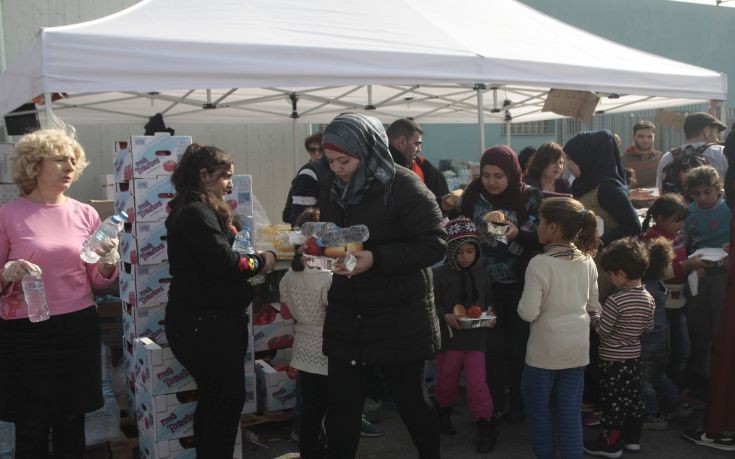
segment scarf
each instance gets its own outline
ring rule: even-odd
[[[557,258],[561,258],[571,260],[583,259],[587,256],[579,250],[573,243],[565,244],[555,243],[544,245],[544,254]]]
[[[323,135],[322,143],[325,148],[336,147],[331,149],[343,152],[360,160],[358,168],[347,183],[337,178],[333,181],[330,193],[340,207],[344,208],[348,205],[356,205],[360,203],[376,179],[384,185],[384,201],[386,205],[391,192],[392,184],[395,174],[395,165],[389,151],[387,136],[382,124],[375,118],[357,114],[343,114],[335,118],[326,128]]]
[[[612,182],[615,187],[621,187],[627,190],[626,177],[621,158],[617,145],[612,134],[609,130],[601,130],[580,133],[570,139],[564,146],[564,153],[580,167],[581,177],[576,177],[572,185],[572,193],[575,198],[579,198],[600,185],[604,181]],[[603,206],[603,200],[599,200]]]
[[[518,226],[529,218],[526,206],[528,195],[528,188],[522,180],[522,172],[516,153],[507,145],[496,145],[484,152],[480,162],[480,171],[487,165],[493,165],[501,168],[507,177],[508,185],[503,192],[497,195],[490,194],[482,184],[481,177],[472,181],[463,194],[460,209],[462,215],[473,218],[474,208],[481,194],[495,208],[510,210],[515,212],[518,218]]]

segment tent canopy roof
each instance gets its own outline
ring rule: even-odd
[[[540,110],[549,88],[588,90],[600,93],[604,97],[597,109],[609,112],[678,105],[711,99],[724,100],[728,92],[725,74],[678,62],[620,45],[568,25],[512,0],[371,0],[320,0],[316,2],[289,0],[145,0],[125,10],[92,22],[42,29],[30,50],[0,76],[0,111],[6,113],[44,92],[69,93],[69,97],[53,104],[60,118],[76,123],[143,121],[156,112],[164,112],[167,119],[225,122],[284,120],[293,114],[290,93],[298,94],[297,110],[302,121],[324,123],[342,111],[368,109],[382,118],[409,116],[425,122],[465,122],[477,120],[475,84],[484,84],[484,107],[487,121],[503,121],[507,108],[516,122],[558,117]]]

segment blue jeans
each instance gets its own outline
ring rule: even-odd
[[[584,383],[584,367],[555,370],[549,370],[526,365],[523,374],[523,394],[525,405],[525,412],[534,453],[538,459],[555,459],[555,441],[551,418],[556,417],[557,442],[562,459],[583,459],[583,435],[580,414]]]
[[[643,367],[643,376],[641,380],[641,397],[645,405],[646,414],[654,416],[667,413],[675,409],[681,399],[677,387],[668,376],[665,371],[667,361],[666,354],[666,350],[648,358],[642,358]],[[665,405],[660,411],[659,407],[659,397]]]

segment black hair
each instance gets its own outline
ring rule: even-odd
[[[655,222],[657,217],[661,216],[667,219],[672,217],[676,217],[676,221],[684,220],[689,214],[689,206],[681,195],[674,193],[666,193],[656,199],[646,212],[646,216],[642,224],[642,228],[645,232],[650,226],[651,219]]]
[[[416,132],[423,135],[423,132],[419,125],[414,121],[406,118],[402,118],[395,121],[389,126],[386,132],[388,139],[391,141],[398,139],[401,137],[411,138],[414,134]]]
[[[656,279],[660,280],[664,278],[667,268],[671,265],[672,261],[675,257],[671,241],[664,237],[656,237],[645,242],[648,249],[649,257],[649,265],[643,276],[644,279]]]
[[[603,270],[607,272],[623,271],[629,280],[641,279],[648,268],[649,262],[649,255],[648,250],[645,245],[636,239],[631,237],[626,237],[614,241],[609,244],[603,249],[600,259],[600,264]]]

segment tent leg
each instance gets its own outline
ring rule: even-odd
[[[480,154],[484,153],[485,145],[485,136],[484,129],[485,125],[484,118],[484,104],[483,97],[486,86],[480,83],[481,84],[475,84],[474,88],[477,93],[477,102],[478,124],[479,132],[480,150]]]
[[[51,92],[44,92],[44,97],[45,119],[45,128],[51,128],[54,116],[52,106],[52,96]]]
[[[506,145],[511,146],[511,123],[510,121],[506,121],[505,123],[506,131]]]

